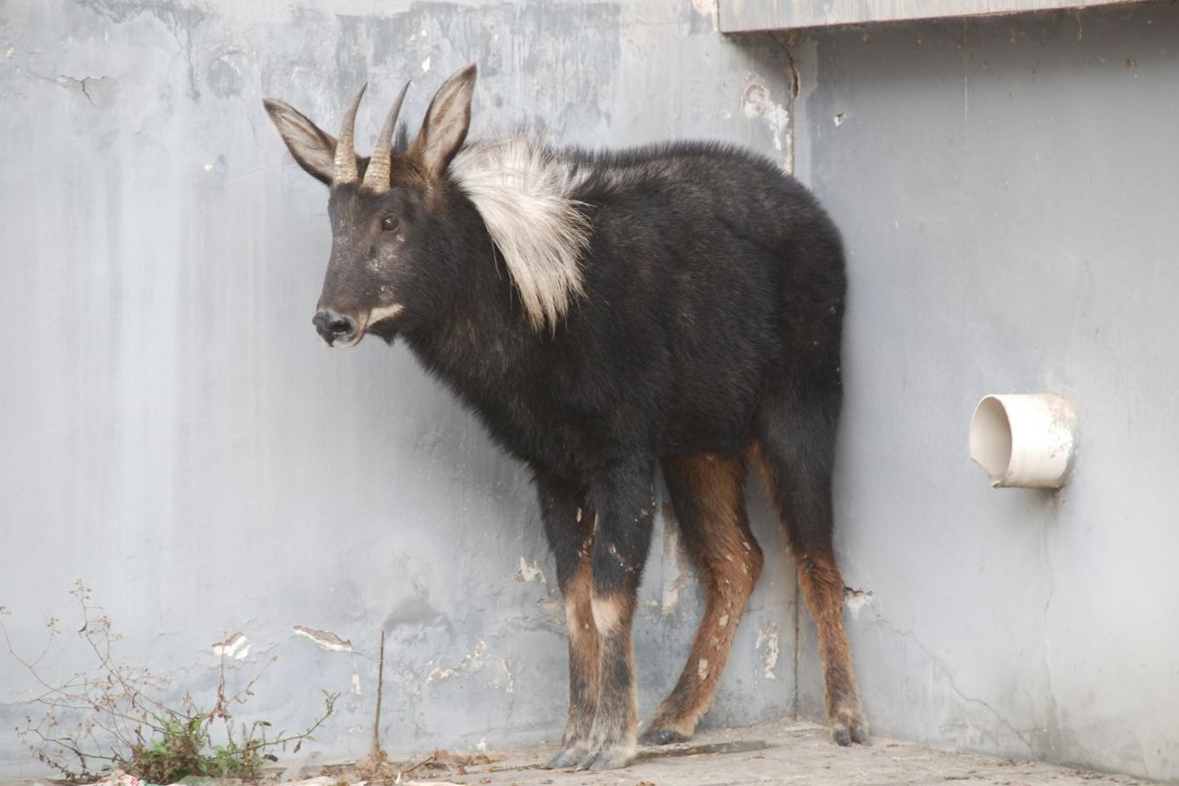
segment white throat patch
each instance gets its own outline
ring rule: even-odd
[[[539,145],[519,136],[503,140],[473,143],[462,150],[450,164],[449,171],[478,209],[492,238],[501,253],[533,327],[540,331],[547,323],[553,330],[576,297],[584,293],[580,261],[589,243],[590,227],[577,202],[568,196],[574,184],[570,166]]]

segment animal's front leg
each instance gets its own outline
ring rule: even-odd
[[[599,645],[591,608],[591,564],[594,513],[586,505],[583,494],[572,485],[550,477],[538,476],[537,481],[542,518],[547,538],[556,562],[558,585],[564,598],[566,622],[569,633],[569,713],[560,751],[547,763],[552,769],[579,765],[589,754],[591,729],[595,718],[599,683]]]
[[[601,770],[625,766],[636,753],[637,721],[637,703],[632,630],[639,584],[650,546],[654,505],[653,492],[653,463],[645,460],[626,461],[599,474],[590,490],[590,496],[597,513],[593,545],[591,607],[599,648],[599,679],[596,717],[591,731],[589,756],[580,764],[581,769]]]

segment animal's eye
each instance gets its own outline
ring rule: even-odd
[[[399,222],[396,216],[390,214],[382,217],[381,226],[383,231],[395,231],[399,226]]]

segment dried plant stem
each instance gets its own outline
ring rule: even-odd
[[[380,634],[379,649],[378,674],[377,681],[375,715],[372,732],[372,739],[371,756],[373,761],[377,762],[382,760],[383,751],[380,739],[380,729],[383,693],[383,673],[385,658],[385,646],[386,634],[383,628]]]

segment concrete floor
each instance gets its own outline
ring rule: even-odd
[[[737,786],[748,784],[805,784],[809,786],[889,786],[935,784],[961,786],[1131,786],[1152,783],[1124,776],[975,754],[935,750],[918,744],[877,737],[871,747],[840,748],[829,741],[827,728],[809,723],[777,723],[737,729],[703,731],[689,744],[642,750],[637,761],[625,769],[599,773],[541,769],[540,764],[556,751],[550,747],[466,755],[441,751],[400,764],[386,763],[377,772],[358,766],[315,767],[298,775],[290,772],[269,782],[275,786],[377,786],[382,783],[409,786]],[[101,782],[98,786],[143,786],[120,773]],[[242,786],[238,780],[197,779],[188,786]],[[0,781],[0,786],[50,786],[51,780]]]
[[[701,733],[691,744],[643,751],[636,763],[624,769],[602,773],[543,770],[537,765],[555,751],[548,748],[488,754],[488,760],[439,757],[402,774],[401,786],[455,784],[466,786],[734,786],[745,784],[805,784],[813,786],[860,784],[878,786],[897,784],[991,784],[997,786],[1026,786],[1082,784],[1089,786],[1147,784],[1137,779],[1039,763],[936,750],[912,743],[876,737],[873,747],[839,748],[830,742],[825,728],[815,724],[776,724]]]

